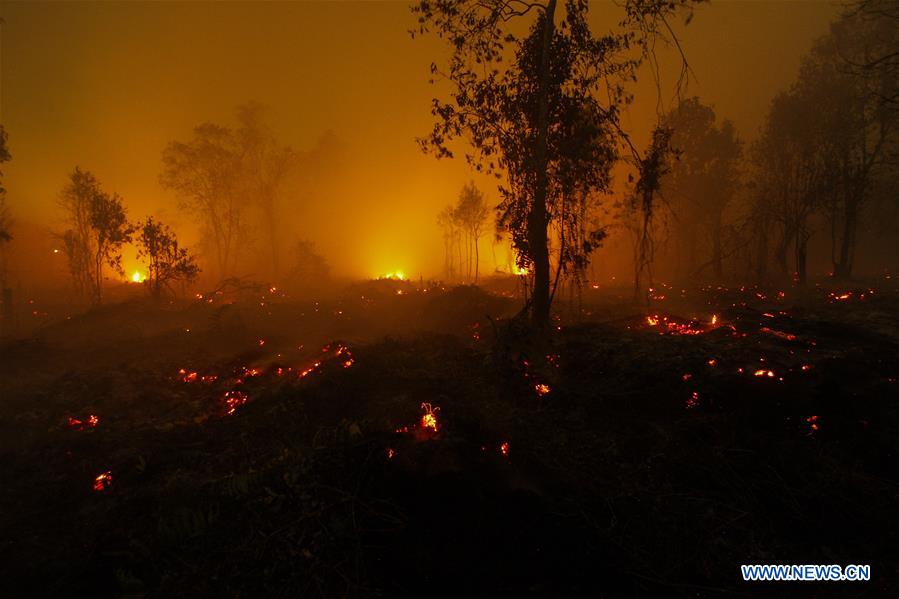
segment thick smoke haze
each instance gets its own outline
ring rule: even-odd
[[[172,223],[189,247],[198,244],[197,224],[180,210],[173,194],[160,186],[161,152],[170,141],[189,139],[193,127],[206,121],[233,126],[235,107],[253,100],[266,105],[268,122],[280,142],[310,156],[305,169],[284,201],[282,225],[287,235],[312,240],[337,275],[370,276],[400,268],[411,276],[440,274],[442,245],[435,217],[441,207],[455,200],[463,184],[474,177],[492,204],[498,200],[493,180],[473,176],[462,159],[436,161],[420,152],[414,139],[430,130],[430,100],[441,88],[428,84],[429,64],[447,53],[434,37],[412,40],[408,33],[414,22],[403,2],[163,2],[4,2],[2,9],[2,118],[14,158],[4,169],[8,198],[20,232],[11,275],[21,283],[28,278],[20,259],[26,239],[38,241],[48,229],[60,229],[57,197],[76,164],[96,174],[107,190],[121,193],[132,219],[153,215]],[[753,137],[775,92],[796,78],[800,57],[827,28],[839,7],[826,2],[716,2],[699,8],[688,28],[676,23],[693,75],[687,91],[712,105],[721,116],[733,120],[743,138]],[[641,144],[655,123],[657,95],[651,77],[643,76],[624,121]],[[627,271],[628,254],[613,237],[597,258],[597,268]],[[485,273],[509,261],[507,247],[490,248],[490,235],[480,241]],[[676,68],[663,68],[661,107],[670,109]],[[593,3],[591,19],[612,24],[619,14],[611,3]],[[659,48],[663,66],[678,66],[672,48]],[[41,271],[50,265],[38,263],[27,270]]]

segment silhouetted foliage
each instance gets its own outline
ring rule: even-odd
[[[432,64],[432,74],[449,80],[454,85],[448,102],[434,99],[432,109],[436,122],[429,136],[420,141],[423,149],[443,158],[454,156],[448,144],[455,138],[464,137],[471,145],[465,159],[477,170],[492,173],[505,180],[501,186],[500,222],[510,232],[520,266],[533,266],[534,282],[531,311],[532,323],[539,331],[548,331],[550,301],[548,226],[561,216],[564,197],[580,192],[584,198],[596,191],[607,191],[621,133],[618,110],[631,99],[625,89],[626,82],[633,80],[655,37],[660,34],[665,19],[681,7],[692,5],[688,0],[666,1],[643,0],[626,2],[623,22],[604,35],[595,35],[587,21],[588,4],[585,0],[565,0],[563,17],[556,17],[557,1],[519,2],[506,0],[446,2],[422,1],[412,7],[418,21],[418,33],[432,32],[449,44],[453,52],[445,71]],[[522,38],[516,31],[527,30]]]
[[[128,223],[125,209],[121,197],[116,194],[110,195],[102,190],[99,182],[93,174],[76,167],[60,197],[59,203],[64,212],[68,228],[61,236],[68,261],[68,265],[77,293],[88,295],[92,303],[99,304],[102,300],[102,282],[104,266],[109,266],[121,275],[121,247],[131,239],[132,229]]]
[[[301,289],[306,289],[319,285],[329,277],[330,268],[325,259],[317,250],[314,242],[306,240],[299,240],[293,245],[292,256],[292,266],[289,275],[289,279],[293,285]]]
[[[717,280],[723,276],[725,210],[734,198],[740,184],[739,173],[742,145],[731,122],[726,119],[717,124],[714,110],[694,96],[683,101],[663,118],[663,125],[671,130],[670,144],[677,152],[678,159],[671,163],[670,170],[664,181],[666,196],[674,213],[675,230],[682,249],[679,257],[686,276],[692,276],[710,264]],[[704,241],[707,245],[707,253],[701,253],[699,245]]]
[[[3,185],[3,174],[0,170],[0,245],[12,240],[11,230],[12,224],[12,219],[6,201],[6,191]],[[12,159],[8,146],[8,136],[4,127],[0,124],[0,165]]]
[[[138,258],[146,261],[148,273],[146,281],[150,294],[157,298],[166,291],[172,291],[171,284],[176,281],[190,281],[195,279],[200,271],[193,257],[186,248],[180,247],[176,236],[170,227],[149,217],[147,220],[136,225],[137,234]]]

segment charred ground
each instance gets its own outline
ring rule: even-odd
[[[238,295],[218,294],[163,306],[141,301],[105,307],[39,330],[30,340],[8,344],[2,349],[2,579],[7,593],[71,595],[351,595],[531,593],[569,596],[577,593],[719,595],[792,590],[785,586],[748,588],[738,580],[741,563],[871,563],[873,581],[865,592],[891,594],[898,591],[897,381],[899,374],[899,294],[886,280],[848,289],[814,288],[803,294],[758,288],[661,289],[648,312],[605,290],[587,290],[581,323],[560,316],[552,348],[545,356],[528,355],[511,318],[520,306],[508,289],[455,288],[390,281],[360,284],[318,301],[295,299],[272,289]],[[437,431],[422,426],[423,403],[436,409]],[[845,593],[839,584],[819,591]]]

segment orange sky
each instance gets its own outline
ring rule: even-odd
[[[189,240],[196,238],[194,225],[177,213],[175,199],[159,186],[160,156],[167,141],[189,138],[191,128],[204,120],[230,124],[235,106],[254,99],[270,107],[272,122],[281,140],[301,150],[310,149],[324,132],[332,130],[346,147],[347,159],[326,193],[292,196],[286,217],[298,235],[315,240],[337,272],[362,276],[399,268],[414,276],[440,273],[443,246],[434,218],[441,207],[452,201],[470,175],[462,159],[439,162],[420,153],[413,139],[430,128],[429,102],[435,90],[427,83],[429,63],[445,51],[434,39],[410,39],[407,30],[414,22],[404,2],[8,2],[0,4],[3,19],[0,76],[0,120],[7,128],[14,160],[3,168],[9,203],[17,218],[57,227],[55,198],[75,164],[93,171],[109,190],[122,194],[134,219],[153,213],[171,222]],[[795,78],[800,57],[826,29],[838,8],[828,2],[755,1],[718,1],[699,8],[691,25],[682,31],[683,44],[696,76],[690,90],[715,106],[720,116],[731,118],[746,139],[754,134],[772,96]],[[656,94],[644,84],[641,99],[624,122],[639,134],[651,127]],[[613,5],[596,1],[591,4],[597,24],[613,20]],[[481,255],[492,255],[486,241]],[[486,191],[495,200],[495,188]]]

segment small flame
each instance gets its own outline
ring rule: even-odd
[[[135,283],[141,283],[144,279],[143,275],[138,271],[136,271],[132,274],[131,279],[131,281]]]
[[[101,492],[107,490],[112,483],[112,476],[111,471],[107,471],[102,473],[95,477],[93,484],[93,490],[97,492]]]
[[[437,407],[432,407],[430,403],[422,403],[421,408],[424,412],[421,418],[420,424],[422,429],[429,429],[436,433],[438,429],[438,423],[436,413],[441,408]]]

